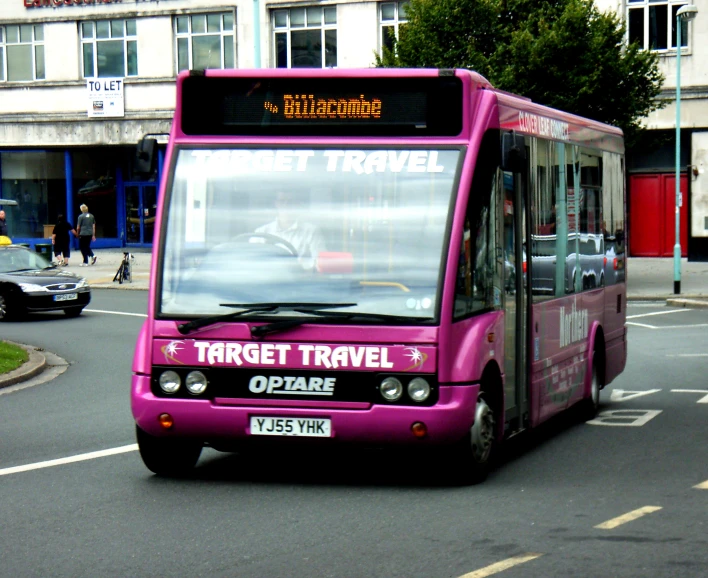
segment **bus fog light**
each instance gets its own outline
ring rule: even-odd
[[[388,377],[383,380],[380,386],[380,392],[383,398],[389,401],[396,401],[401,398],[403,391],[402,383],[397,379],[393,377]]]
[[[431,392],[430,386],[426,380],[422,378],[414,378],[408,385],[407,389],[409,397],[414,401],[419,402],[425,401],[429,396]]]
[[[167,370],[162,373],[159,378],[159,384],[162,390],[168,393],[174,393],[180,388],[181,382],[179,375],[175,372],[171,370]]]
[[[207,386],[207,379],[205,375],[200,371],[191,371],[187,376],[185,382],[186,387],[189,392],[196,395],[200,394],[204,392]]]

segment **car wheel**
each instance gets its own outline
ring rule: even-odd
[[[22,317],[25,311],[17,300],[10,296],[10,293],[6,291],[0,291],[0,321],[12,320],[16,320]]]
[[[81,314],[84,308],[82,307],[73,307],[64,310],[65,315],[70,318],[77,317]]]
[[[451,447],[446,459],[449,465],[450,482],[457,484],[478,484],[487,478],[496,451],[496,418],[493,408],[487,404],[484,392],[480,391],[476,406],[474,423],[469,432],[462,440]]]
[[[4,293],[0,293],[0,321],[8,319],[9,315],[9,308],[7,295]]]
[[[141,457],[146,467],[156,475],[168,477],[184,477],[192,471],[198,460],[202,450],[203,444],[197,442],[167,437],[166,438],[152,436],[136,425],[137,440]]]

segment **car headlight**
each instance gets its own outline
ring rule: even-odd
[[[85,287],[87,284],[87,282],[85,278],[82,278],[77,282],[76,287],[77,288]]]
[[[18,283],[19,286],[23,292],[47,292],[46,287],[35,284],[27,283]]]
[[[396,378],[392,377],[387,377],[382,382],[379,389],[383,398],[389,401],[396,401],[401,398],[403,391],[402,383]]]
[[[186,387],[189,392],[195,395],[200,394],[204,392],[207,386],[207,379],[205,375],[200,371],[191,371],[187,376],[185,382]]]
[[[409,397],[414,401],[419,402],[423,402],[429,397],[431,390],[429,383],[425,379],[417,377],[415,378],[409,383],[407,388]]]
[[[179,375],[175,372],[171,370],[167,370],[162,373],[159,378],[159,384],[162,390],[168,393],[174,393],[180,388],[181,382]]]

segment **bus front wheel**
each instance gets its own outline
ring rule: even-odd
[[[146,467],[156,475],[168,477],[181,477],[187,475],[192,471],[198,460],[202,450],[203,445],[197,442],[171,438],[164,438],[152,436],[136,426],[137,441],[141,457]]]
[[[496,449],[496,417],[493,409],[487,402],[484,392],[480,392],[475,409],[475,419],[469,433],[451,448],[451,454],[448,458],[451,469],[451,482],[459,484],[474,484],[481,483],[487,478]]]

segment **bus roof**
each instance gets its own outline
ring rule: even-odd
[[[474,71],[463,69],[421,69],[387,68],[343,69],[242,69],[186,71],[179,74],[174,129],[177,136],[236,136],[439,137],[464,137],[475,95],[493,94],[498,108],[498,128],[535,136],[617,152],[624,152],[621,129],[538,104],[527,98],[495,89],[487,79]]]

